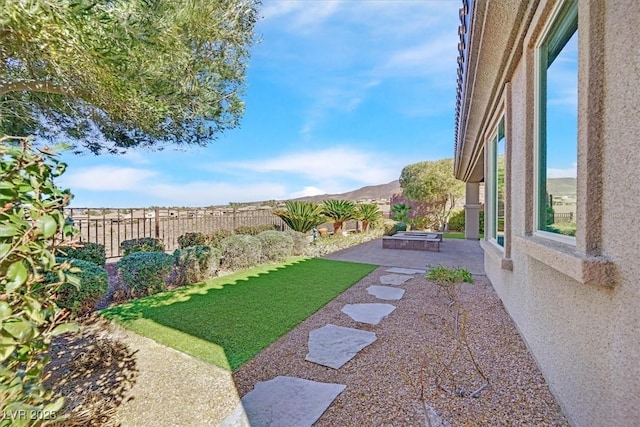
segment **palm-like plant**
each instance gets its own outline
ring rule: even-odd
[[[285,201],[286,210],[275,210],[273,213],[281,218],[292,230],[306,233],[318,225],[323,223],[327,220],[322,213],[323,209],[322,206],[315,203],[302,201]]]
[[[333,199],[323,201],[323,214],[333,221],[334,235],[339,235],[342,231],[343,223],[346,221],[352,220],[357,218],[356,205],[352,202],[348,200],[339,200]]]
[[[399,203],[392,206],[391,210],[393,214],[392,218],[396,221],[406,223],[409,218],[409,212],[412,208],[411,206],[403,203]]]
[[[376,221],[380,218],[382,214],[378,206],[374,204],[361,204],[357,206],[357,217],[362,223],[364,232],[368,231],[370,224]]]

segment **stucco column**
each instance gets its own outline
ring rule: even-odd
[[[468,182],[466,183],[465,198],[465,238],[471,240],[479,240],[479,213],[481,206],[479,199],[479,183]]]

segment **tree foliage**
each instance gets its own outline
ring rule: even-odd
[[[326,218],[322,213],[322,207],[316,203],[303,201],[285,201],[286,210],[276,210],[272,212],[279,217],[294,231],[305,233],[311,230],[315,227],[325,222]]]
[[[376,204],[358,204],[356,210],[357,208],[357,219],[363,222],[363,231],[366,232],[369,230],[370,225],[375,223],[382,218],[382,213],[379,208]]]
[[[70,138],[78,150],[99,153],[103,151],[118,152],[131,147],[161,147],[166,144],[205,144],[226,129],[236,127],[243,112],[244,73],[256,19],[258,0],[211,1],[207,0],[118,0],[105,2],[96,0],[27,0],[23,1],[3,1],[0,10],[0,134],[19,135],[35,134],[50,140],[62,136]]]
[[[402,188],[404,196],[411,200],[427,203],[430,208],[430,213],[437,220],[441,227],[445,227],[456,203],[464,194],[464,183],[456,179],[453,174],[453,158],[434,161],[425,161],[412,164],[403,168],[399,181]]]
[[[63,173],[66,165],[58,162],[50,151],[33,151],[26,140],[17,141],[4,136],[0,141],[0,386],[0,413],[8,416],[23,410],[29,420],[35,414],[46,412],[52,417],[62,407],[63,400],[52,401],[52,395],[41,386],[43,369],[47,362],[49,344],[53,336],[75,328],[71,324],[63,322],[67,314],[58,308],[55,302],[57,289],[64,283],[80,286],[77,276],[65,274],[71,267],[69,263],[57,263],[55,256],[55,248],[62,236],[72,234],[72,225],[64,223],[63,209],[71,199],[71,195],[55,186],[54,179]],[[47,273],[53,278],[50,282],[44,280]],[[18,420],[13,420],[15,425],[27,425]]]
[[[358,215],[355,204],[351,201],[347,200],[330,199],[323,201],[322,211],[325,216],[333,221],[334,235],[340,235],[343,227],[343,223],[347,221],[357,219]]]

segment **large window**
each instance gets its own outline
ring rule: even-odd
[[[491,139],[491,158],[489,163],[491,168],[490,174],[491,178],[491,211],[491,223],[490,227],[491,238],[499,245],[504,247],[505,213],[506,202],[505,189],[505,134],[504,117],[499,122],[495,132]]]
[[[560,236],[565,241],[575,243],[576,224],[577,186],[577,128],[578,46],[578,16],[576,0],[567,0],[563,4],[539,49],[539,94],[537,178],[537,229],[545,233],[554,233],[548,236]]]

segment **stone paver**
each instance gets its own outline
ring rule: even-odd
[[[403,274],[410,275],[421,274],[425,274],[427,270],[423,269],[415,269],[407,268],[394,267],[387,269],[384,271],[391,273]]]
[[[396,288],[387,286],[382,286],[372,285],[367,288],[367,292],[371,295],[383,300],[400,300],[404,294],[406,290],[400,288]]]
[[[393,312],[397,308],[391,304],[379,303],[362,303],[360,304],[348,304],[343,307],[341,311],[349,316],[357,322],[375,325],[379,324],[379,322]]]
[[[380,283],[384,285],[392,285],[397,286],[402,285],[413,277],[403,274],[391,274],[389,275],[384,275],[380,277]]]
[[[310,332],[308,344],[309,351],[305,358],[305,360],[335,369],[338,369],[350,360],[361,350],[376,341],[376,333],[329,324]]]
[[[293,377],[279,376],[271,380],[257,383],[254,389],[243,397],[240,405],[221,423],[219,427],[258,427],[263,426],[282,427],[297,426],[304,427],[313,425],[326,410],[337,396],[347,387],[341,384],[323,383]]]

